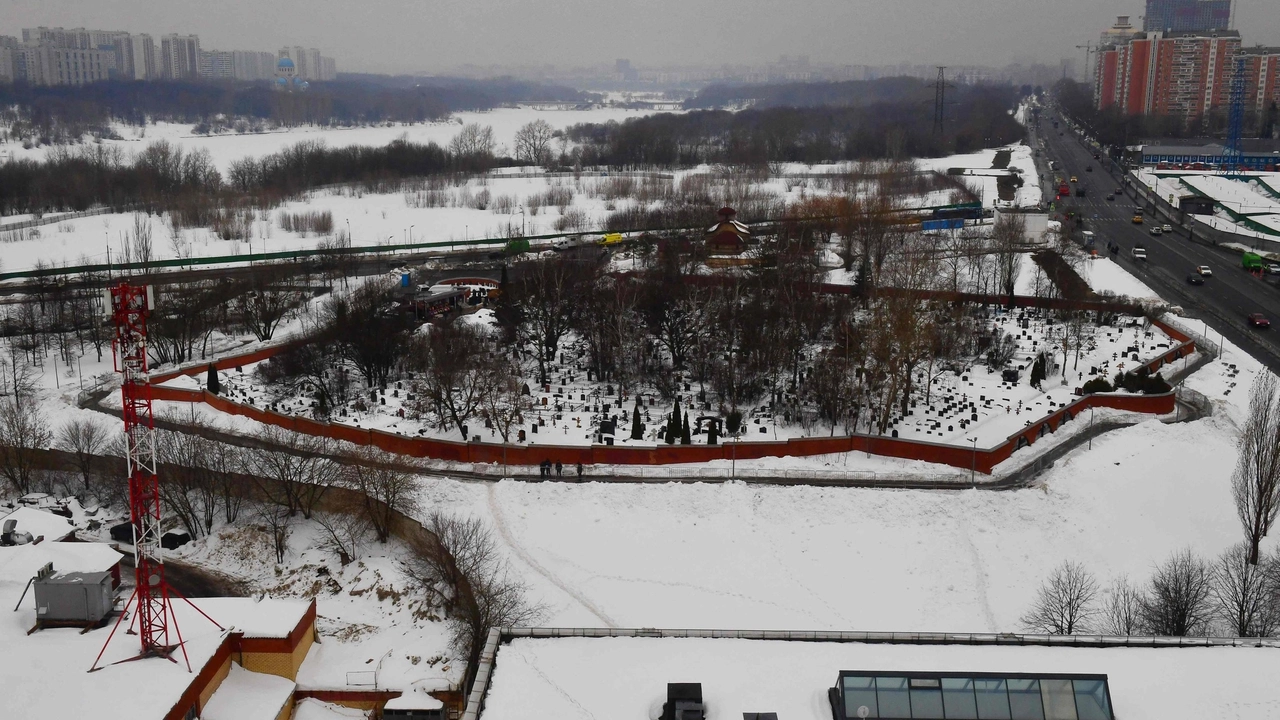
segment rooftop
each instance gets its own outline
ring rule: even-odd
[[[46,542],[0,548],[0,582],[26,583],[45,564],[52,563],[55,572],[108,572],[123,559],[123,555],[110,546],[102,543],[74,542]]]
[[[295,683],[280,676],[249,671],[233,662],[229,674],[210,698],[201,715],[203,720],[276,720],[285,704],[291,704]]]
[[[1280,693],[1275,692],[1271,669],[1280,657],[1279,647],[1066,647],[1002,644],[1020,642],[1018,636],[993,636],[984,644],[885,643],[642,636],[638,637],[516,637],[497,649],[482,720],[509,720],[538,717],[657,717],[669,683],[701,683],[709,717],[736,718],[748,713],[774,712],[788,720],[827,720],[833,716],[828,690],[838,685],[841,673],[893,677],[997,674],[1008,677],[1082,675],[1107,678],[1115,718],[1163,720],[1175,717],[1276,717],[1280,712]],[[636,635],[656,635],[660,631],[636,631]]]
[[[45,511],[29,507],[20,507],[12,512],[0,518],[0,528],[8,520],[16,521],[16,530],[20,532],[29,533],[35,538],[43,536],[46,541],[62,540],[72,534],[76,528],[70,519]]]
[[[0,613],[0,646],[6,649],[0,667],[6,692],[0,693],[0,717],[88,717],[114,719],[162,718],[172,709],[233,630],[253,638],[286,638],[308,611],[309,601],[238,598],[201,598],[193,601],[206,613],[228,629],[222,631],[178,598],[173,607],[193,673],[189,673],[180,651],[174,654],[177,663],[158,657],[115,664],[134,657],[139,649],[137,637],[120,630],[107,646],[97,672],[87,673],[110,633],[115,615],[106,626],[81,634],[80,628],[48,628],[28,635],[36,620],[35,597],[29,591],[19,604],[29,576],[27,568],[51,556],[58,571],[84,571],[85,567],[61,566],[56,558],[71,552],[84,561],[105,562],[120,555],[104,545],[88,543],[44,543],[0,550],[0,605],[18,610]]]

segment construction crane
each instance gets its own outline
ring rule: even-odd
[[[1084,82],[1089,82],[1090,76],[1089,72],[1090,64],[1090,55],[1100,48],[1095,48],[1091,41],[1083,45],[1078,45],[1074,47],[1077,49],[1081,49],[1085,50],[1085,63],[1082,72]]]
[[[1243,153],[1242,142],[1247,65],[1244,57],[1237,56],[1231,80],[1228,114],[1228,130],[1223,152],[1223,160],[1219,171],[1222,175],[1233,178],[1240,178],[1243,164]]]
[[[180,648],[189,671],[190,665],[171,603],[171,595],[176,594],[221,629],[220,625],[170,586],[165,581],[161,542],[161,505],[157,468],[151,387],[148,381],[147,346],[147,319],[155,303],[151,286],[138,287],[123,282],[103,292],[114,322],[113,352],[116,372],[121,373],[122,413],[125,433],[130,517],[134,543],[135,588],[90,670],[94,671],[132,603],[135,608],[130,630],[140,636],[140,653],[129,660],[150,657],[165,657],[176,663],[171,653]]]

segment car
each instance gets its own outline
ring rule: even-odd
[[[1097,153],[1094,154],[1094,159],[1096,160],[1100,159],[1100,155]]]
[[[1132,219],[1132,224],[1143,224],[1144,222],[1143,216],[1139,214],[1135,214]]]
[[[1078,181],[1078,177],[1074,175],[1070,177],[1070,182],[1073,183],[1077,183]]]
[[[1174,231],[1173,227],[1169,224],[1165,224],[1161,226],[1164,233],[1173,233]]]
[[[1268,274],[1280,275],[1280,264],[1271,263],[1265,265],[1266,270]]]
[[[1203,277],[1212,277],[1213,274],[1209,266],[1197,266],[1194,271],[1199,275]]]
[[[1092,166],[1091,165],[1087,165],[1085,169],[1085,172],[1092,172],[1093,170]]]
[[[1186,279],[1189,284],[1194,285],[1203,285],[1205,281],[1200,275],[1193,273],[1187,275]]]
[[[1152,226],[1149,230],[1149,234],[1153,236],[1158,236],[1162,235],[1162,228],[1158,226]]]
[[[1139,261],[1137,260],[1147,261],[1147,256],[1145,248],[1141,246],[1135,246],[1131,252],[1132,260]]]
[[[1246,321],[1249,326],[1254,328],[1263,329],[1269,328],[1271,322],[1261,313],[1253,313],[1247,316]]]
[[[1113,194],[1108,194],[1105,198],[1109,201],[1114,201],[1115,199],[1115,195]]]

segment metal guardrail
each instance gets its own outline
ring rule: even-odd
[[[499,631],[502,641],[517,638],[560,638],[581,637],[592,638],[625,637],[780,640],[790,641],[892,644],[993,645],[1094,647],[1188,648],[1201,647],[1263,647],[1280,649],[1280,638],[1137,636],[1018,634],[1014,633],[946,633],[912,632],[757,630],[725,629],[592,628],[503,628]]]

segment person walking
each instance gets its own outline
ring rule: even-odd
[[[583,469],[583,464],[580,462],[578,462],[576,468],[578,480],[580,482],[582,481],[583,473],[584,467]]]
[[[558,480],[563,478],[563,467],[561,462],[557,461],[555,465],[556,475]]]

